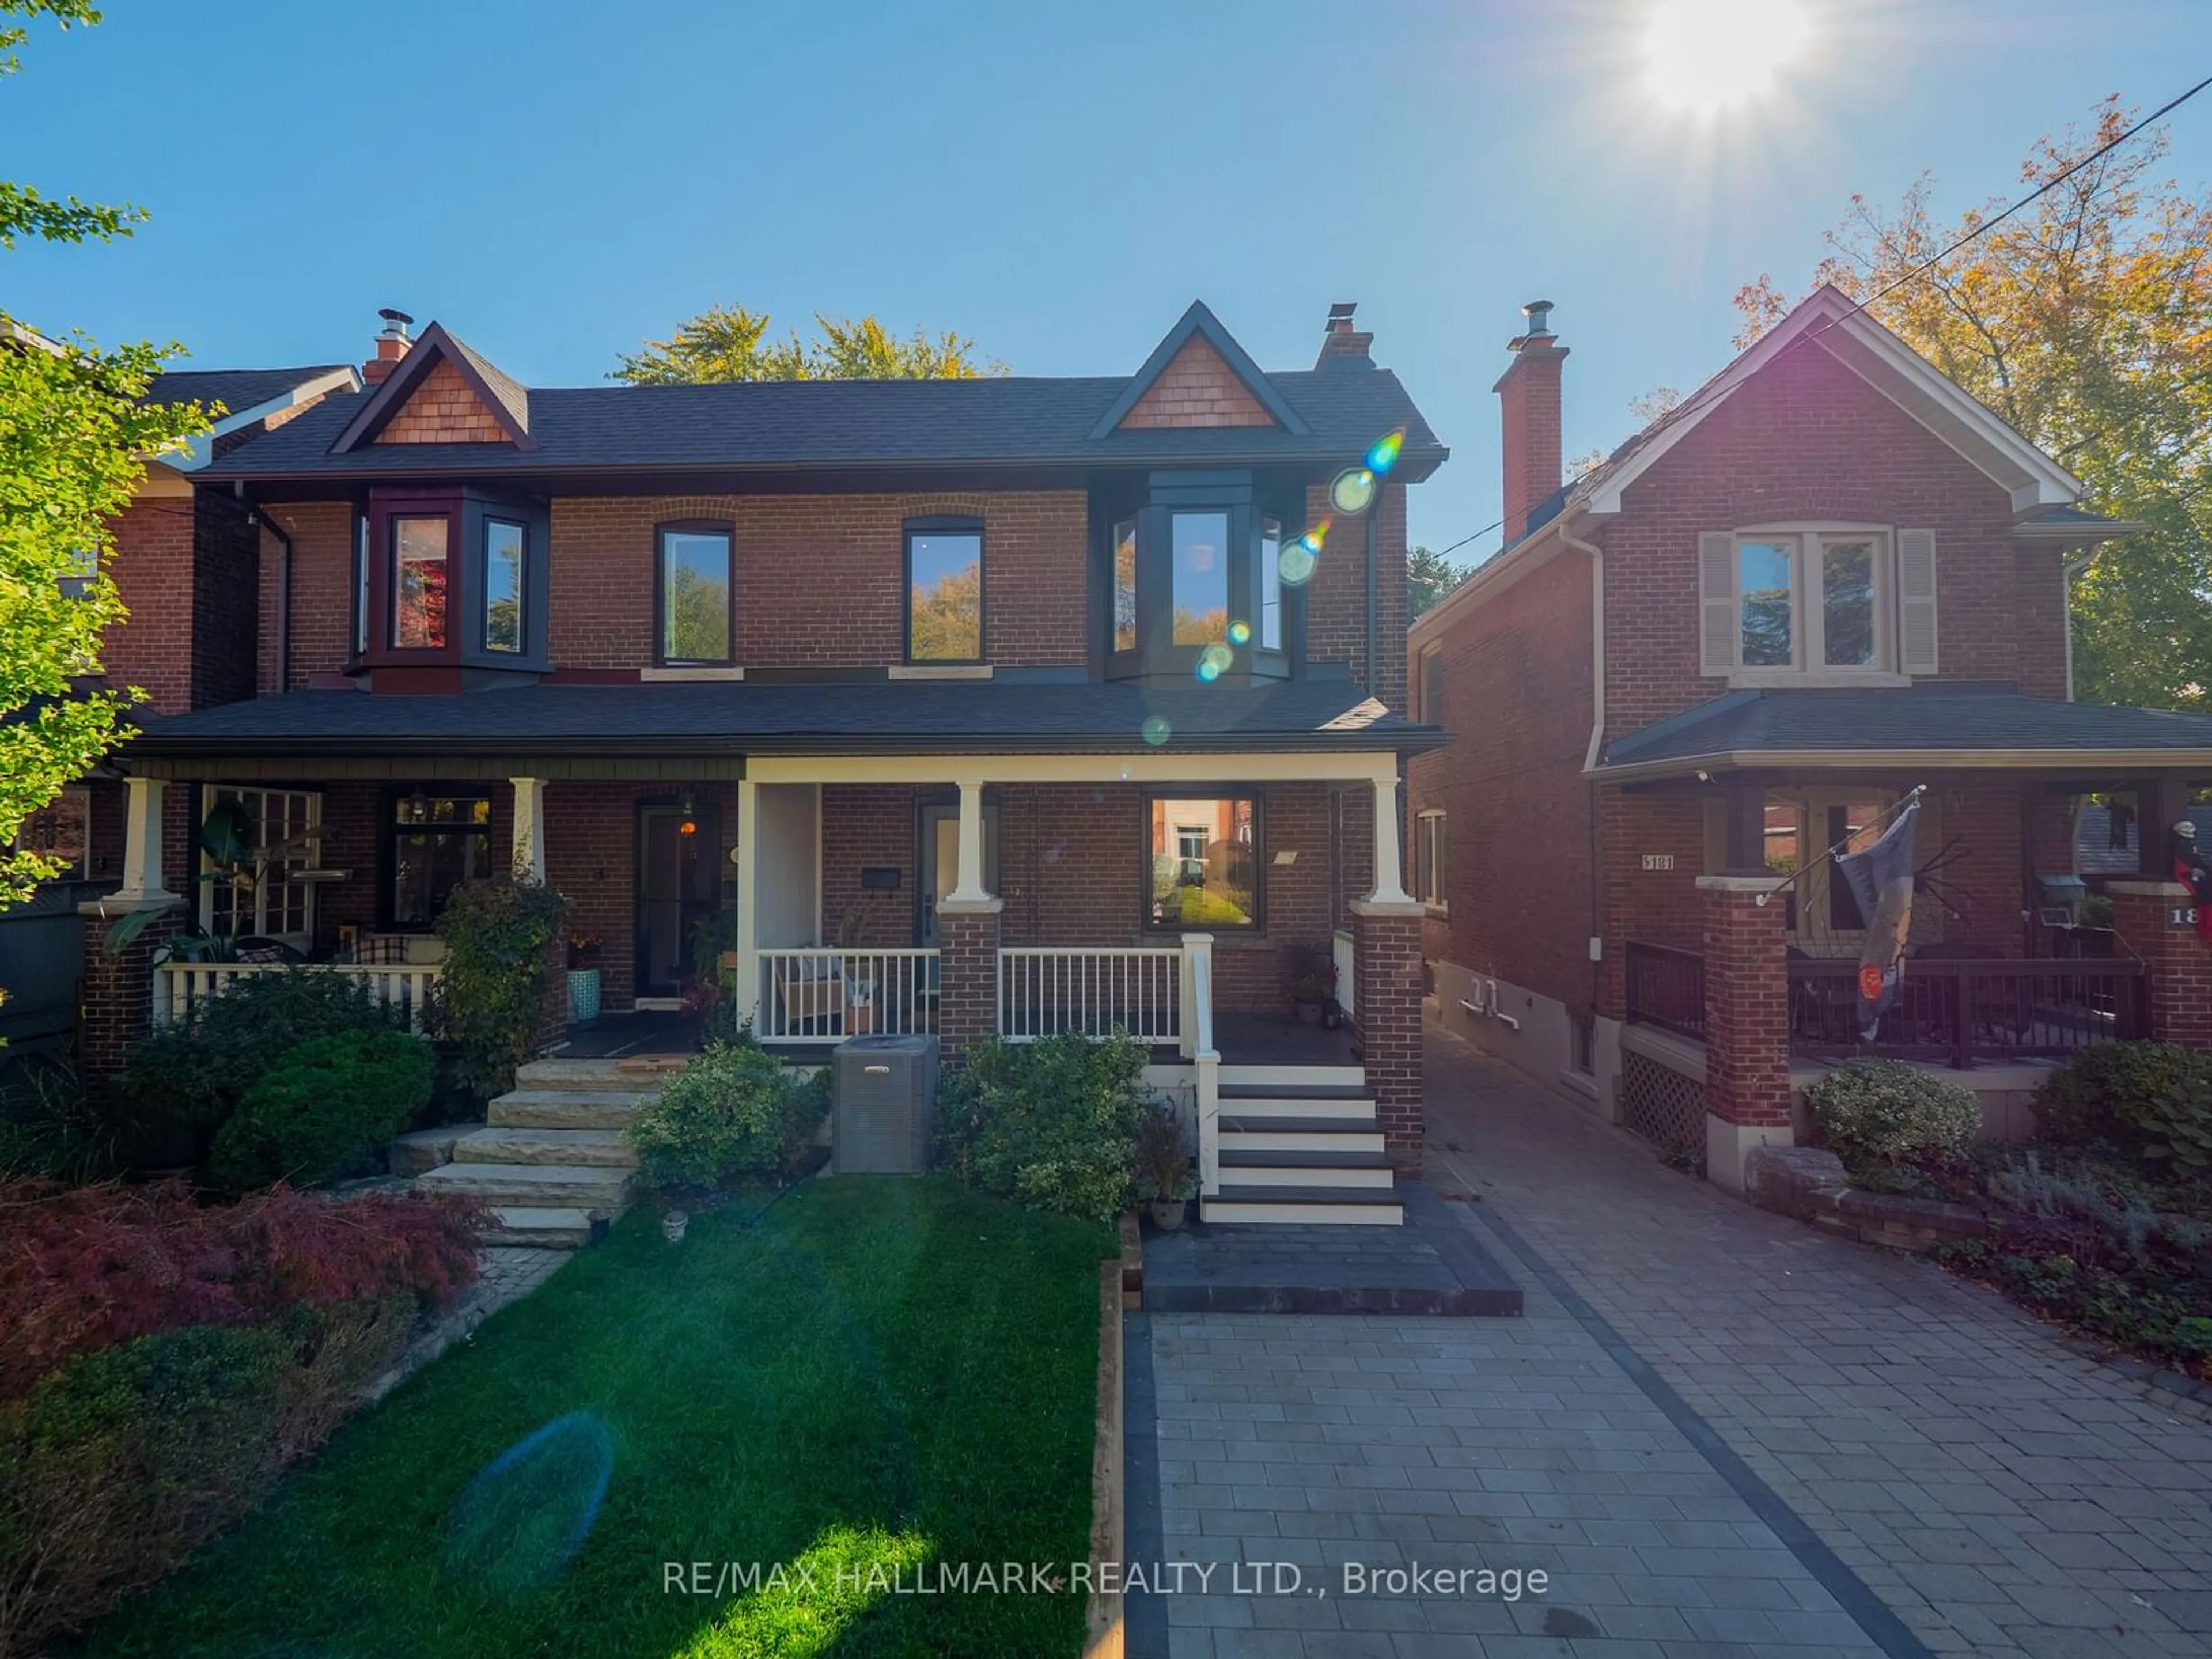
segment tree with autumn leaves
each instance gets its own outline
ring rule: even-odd
[[[142,400],[167,354],[144,343],[103,349],[81,336],[63,337],[0,310],[0,904],[21,901],[58,869],[52,857],[15,844],[25,819],[54,801],[65,784],[83,775],[121,735],[123,710],[137,694],[96,680],[101,632],[125,615],[107,567],[112,520],[129,505],[149,458],[207,429],[206,413],[197,405],[150,404]],[[0,251],[24,238],[70,244],[130,235],[143,210],[46,196],[33,187],[0,180]],[[45,16],[64,27],[97,24],[100,15],[87,0],[0,0],[0,77],[15,72],[30,21]]]
[[[2002,203],[1969,211],[1951,226],[1936,220],[1932,176],[1923,175],[1893,211],[1855,195],[1813,280],[1833,284],[2081,479],[2088,508],[2145,528],[2102,547],[2073,586],[2074,662],[2077,694],[2085,700],[2212,711],[2212,198],[2160,175],[2168,145],[2161,129],[2087,161],[2022,211],[1948,252],[1952,244],[1995,218]],[[2027,191],[2049,184],[2127,129],[2130,113],[2108,99],[2091,127],[2038,140],[2021,168]],[[1737,294],[1747,345],[1790,309],[1789,299],[1763,276]]]

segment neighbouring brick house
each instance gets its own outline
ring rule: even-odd
[[[143,681],[184,686],[118,756],[118,805],[93,830],[121,848],[118,907],[161,907],[148,946],[94,963],[88,1058],[106,1065],[131,1031],[216,982],[223,970],[148,962],[152,940],[195,922],[340,963],[410,1000],[437,970],[434,919],[454,883],[517,866],[568,896],[574,929],[600,937],[603,1005],[612,1012],[678,1007],[725,949],[738,1002],[764,1040],[807,1054],[860,1032],[934,1030],[952,1054],[984,1035],[1128,1026],[1181,1066],[1199,1104],[1209,1215],[1395,1220],[1390,1171],[1419,1163],[1419,912],[1398,872],[1401,758],[1444,739],[1404,716],[1405,493],[1447,453],[1340,307],[1312,369],[1263,373],[1203,305],[1194,305],[1136,374],[1101,378],[524,387],[436,324],[413,340],[393,313],[362,380],[202,467],[185,507],[259,528],[258,562],[166,548],[172,588],[217,599],[134,602],[115,659]],[[1334,954],[1359,1064],[1311,1077],[1376,1121],[1268,1135],[1267,1103],[1285,1093],[1263,1037],[1291,1018],[1284,965],[1296,946]],[[216,799],[237,799],[274,839],[309,838],[247,899],[200,885],[192,830]],[[1326,525],[1334,482],[1381,465],[1363,523]],[[185,652],[233,676],[200,696]],[[222,650],[202,651],[202,620],[228,630]],[[119,569],[145,559],[126,523]]]
[[[1413,715],[1459,736],[1408,768],[1414,892],[1427,906],[1423,948],[1440,1016],[1478,1042],[1737,1184],[1748,1147],[1793,1136],[1793,1095],[1819,1063],[1859,1050],[1856,996],[1863,922],[1829,851],[1865,842],[1909,792],[1920,788],[1913,942],[1901,1000],[1877,1030],[1875,1050],[1966,1067],[1990,1120],[2013,1112],[2048,1059],[2079,1043],[2137,1033],[2212,1043],[2212,953],[2174,877],[2166,832],[2212,776],[2212,717],[2071,702],[2067,586],[2100,544],[2134,528],[2081,510],[2075,480],[1834,290],[1822,289],[1686,402],[1561,489],[1561,346],[1538,302],[1502,380],[1506,547],[1410,630]],[[2076,860],[2077,818],[2092,793],[2149,824],[2133,872],[2087,872]],[[2111,899],[2112,932],[2080,927],[2084,874]]]

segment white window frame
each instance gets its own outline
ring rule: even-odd
[[[1428,908],[1437,912],[1448,912],[1449,905],[1445,856],[1449,845],[1448,808],[1428,808],[1417,814],[1414,866],[1417,890],[1415,896]]]
[[[1910,684],[1911,677],[1899,672],[1896,587],[1896,538],[1893,526],[1835,522],[1800,522],[1741,527],[1735,531],[1729,573],[1735,609],[1734,635],[1737,663],[1728,677],[1730,686],[1855,686]],[[1824,604],[1814,604],[1814,592],[1821,571],[1821,550],[1827,543],[1858,540],[1874,542],[1875,661],[1864,666],[1831,665],[1825,663]],[[1741,555],[1745,544],[1777,542],[1789,546],[1791,571],[1791,662],[1788,666],[1742,665]]]
[[[321,840],[318,836],[270,866],[267,878],[258,884],[253,896],[252,927],[237,929],[239,937],[270,937],[302,950],[312,949],[316,933],[318,884],[312,880],[295,881],[289,872],[320,869]],[[264,787],[257,785],[209,784],[203,793],[204,811],[227,797],[238,799],[253,817],[257,846],[269,845],[269,805],[273,798],[301,803],[301,817],[286,811],[279,821],[299,821],[310,834],[321,827],[324,797],[321,791]],[[198,908],[201,928],[212,933],[216,926],[216,883],[201,883]],[[301,928],[272,933],[267,925],[272,911],[281,919],[292,909],[293,890],[297,890]],[[213,872],[216,865],[202,852],[202,872]]]

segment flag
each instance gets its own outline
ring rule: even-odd
[[[2197,844],[2197,823],[2185,817],[2172,824],[2169,837],[2175,880],[2189,889],[2194,903],[2197,930],[2203,939],[2212,939],[2212,856]]]
[[[1835,860],[1866,921],[1858,979],[1861,1038],[1872,1042],[1881,1018],[1896,1000],[1901,981],[1910,929],[1914,884],[1915,836],[1919,804],[1909,802],[1879,839],[1862,851],[1839,854]]]

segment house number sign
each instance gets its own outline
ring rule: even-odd
[[[2197,907],[2191,906],[2170,907],[2169,927],[2179,929],[2193,927],[2197,925],[2198,912]]]
[[[1653,854],[1648,853],[1642,855],[1642,869],[1646,872],[1670,872],[1674,868],[1675,861],[1674,854]]]

